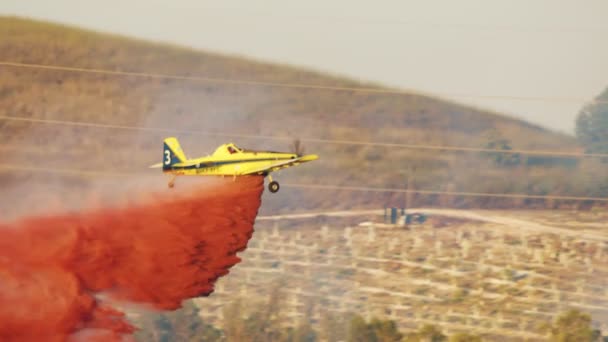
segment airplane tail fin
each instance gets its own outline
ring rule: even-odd
[[[182,149],[176,137],[169,137],[164,140],[163,149],[163,161],[162,163],[163,169],[169,169],[174,164],[182,162],[186,162],[187,158]]]

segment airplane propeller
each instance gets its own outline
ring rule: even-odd
[[[292,152],[296,154],[298,156],[303,156],[304,154],[304,149],[303,144],[302,144],[300,139],[295,139],[292,144]]]

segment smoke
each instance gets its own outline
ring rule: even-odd
[[[122,340],[135,330],[126,319],[125,314],[115,307],[118,302],[140,303],[158,310],[174,310],[180,307],[183,300],[211,294],[216,279],[228,273],[228,269],[240,261],[236,253],[245,249],[253,231],[253,224],[261,202],[264,180],[260,177],[241,177],[203,186],[181,182],[174,191],[154,192],[135,203],[81,212],[25,218],[9,223],[0,224],[0,326],[0,340],[7,341]]]

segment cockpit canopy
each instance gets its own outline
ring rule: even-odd
[[[228,152],[231,154],[238,153],[238,152],[242,152],[242,149],[233,144],[228,144],[227,147]]]
[[[268,153],[286,155],[290,155],[296,156],[295,154],[291,153],[280,152],[270,151],[261,151],[257,150],[245,149],[239,147],[233,143],[228,143],[220,146],[216,149],[213,155],[231,155],[243,153],[251,153],[255,154],[260,153]]]
[[[228,143],[230,144],[225,144],[218,147],[214,153],[214,155],[221,154],[230,154],[230,155],[243,152],[243,149],[239,148],[239,147],[232,143]]]

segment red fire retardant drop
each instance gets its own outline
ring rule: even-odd
[[[163,310],[173,310],[179,308],[183,300],[210,294],[218,277],[226,275],[230,267],[241,260],[235,255],[246,248],[261,201],[263,182],[262,177],[247,177],[189,191],[186,196],[179,188],[159,194],[151,195],[149,201],[129,208],[104,209],[80,214],[69,214],[26,219],[7,225],[0,224],[0,341],[75,341],[80,340],[107,341],[120,340],[134,331],[121,311],[99,301],[95,296],[100,294],[112,299],[145,304]]]

